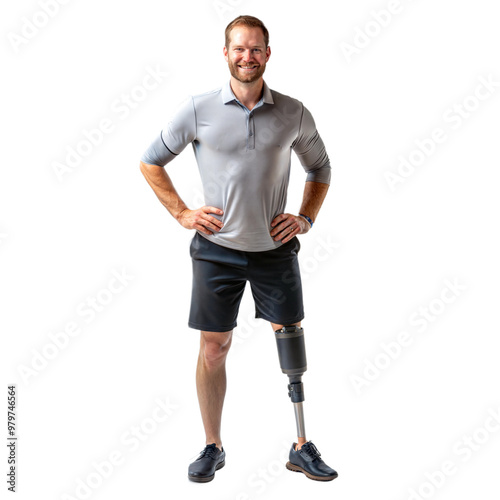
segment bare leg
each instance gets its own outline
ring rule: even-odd
[[[307,440],[305,436],[301,437],[297,437],[297,444],[296,449],[300,449],[304,443],[305,444]],[[277,324],[271,323],[274,332],[275,331],[281,329],[284,325]],[[297,322],[299,323],[294,323],[291,325],[286,325],[289,326],[295,325],[299,327],[301,326],[301,322]]]
[[[201,331],[200,340],[200,349],[197,366],[196,375],[196,382],[198,398],[201,414],[206,435],[206,444],[210,444],[215,442],[218,448],[222,450],[221,431],[221,420],[223,404],[226,390],[226,378],[225,363],[232,339],[232,331],[224,332],[213,332]]]

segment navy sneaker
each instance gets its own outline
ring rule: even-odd
[[[312,441],[307,441],[299,450],[295,450],[296,443],[293,444],[289,454],[289,460],[286,464],[286,468],[290,470],[304,473],[309,478],[314,480],[329,481],[334,479],[339,475],[336,471],[327,465],[325,463],[320,457],[320,453]]]
[[[207,482],[212,481],[215,475],[215,471],[221,469],[225,464],[225,453],[224,449],[220,450],[217,448],[215,442],[206,446],[195,461],[189,465],[188,473],[188,477],[191,481],[200,482]]]

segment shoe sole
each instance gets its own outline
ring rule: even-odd
[[[311,474],[301,467],[291,463],[289,460],[286,464],[286,468],[289,470],[297,472],[301,472],[305,474],[308,478],[315,480],[322,481],[330,481],[338,477],[338,473],[334,476],[326,476],[328,477],[320,476],[316,476],[312,474]]]
[[[196,482],[200,482],[204,483],[205,482],[209,482],[213,480],[215,476],[215,472],[213,475],[209,476],[192,476],[188,474],[189,481],[190,480]],[[216,466],[215,471],[216,471],[222,468],[225,464],[225,459],[224,461],[220,463]]]

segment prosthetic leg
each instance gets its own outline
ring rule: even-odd
[[[293,471],[304,473],[308,478],[323,481],[330,481],[338,476],[337,472],[326,464],[321,458],[321,454],[312,442],[306,440],[303,409],[304,393],[301,378],[307,367],[303,328],[295,326],[285,326],[281,329],[275,331],[280,365],[283,373],[289,376],[288,394],[294,406],[298,437],[307,441],[296,451],[293,444],[289,454],[289,460],[286,464],[286,468]]]
[[[294,406],[297,430],[298,437],[306,438],[303,408],[302,403],[304,400],[303,384],[301,380],[302,375],[307,369],[307,363],[306,358],[303,328],[295,326],[283,326],[283,328],[275,331],[279,360],[282,372],[288,375],[289,379],[288,390],[288,394]]]

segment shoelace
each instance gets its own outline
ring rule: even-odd
[[[217,448],[213,446],[207,445],[200,455],[199,458],[204,458],[202,457],[208,456],[209,458],[213,458],[213,457],[216,452]]]
[[[317,459],[321,456],[321,454],[314,444],[312,442],[308,442],[303,445],[302,444],[301,451],[304,450],[304,451],[313,461]]]

